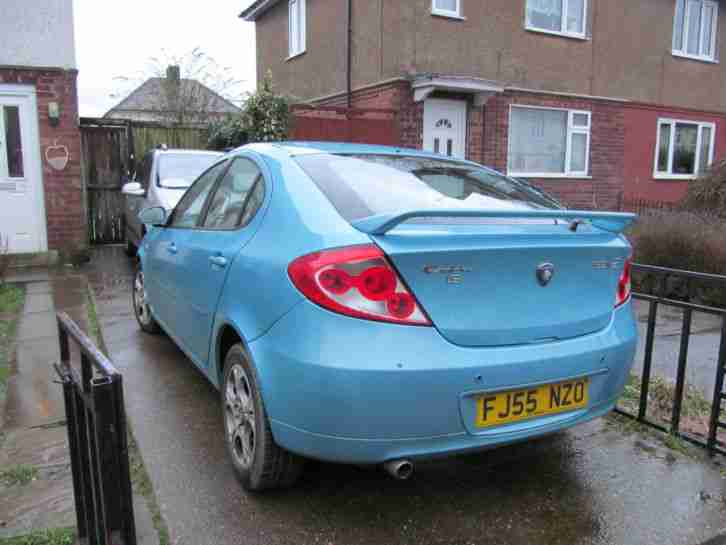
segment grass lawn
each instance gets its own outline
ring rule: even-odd
[[[18,315],[22,309],[24,300],[24,291],[19,287],[12,285],[0,285],[0,401],[4,396],[6,383],[9,372],[9,364],[12,353],[12,348],[18,321]]]
[[[67,528],[69,529],[59,529],[36,531],[27,535],[11,538],[0,538],[0,545],[73,545],[75,542],[75,529]]]

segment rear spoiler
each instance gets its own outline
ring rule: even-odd
[[[384,214],[372,216],[352,222],[353,227],[365,233],[372,235],[384,235],[400,224],[414,218],[486,218],[509,219],[561,219],[570,222],[572,230],[576,231],[579,224],[587,222],[601,229],[616,233],[620,233],[638,218],[635,214],[627,213],[562,210],[498,210],[436,209],[434,210],[421,210],[405,212],[396,214]]]

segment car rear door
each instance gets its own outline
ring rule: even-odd
[[[227,166],[229,161],[223,161],[213,166],[198,178],[186,193],[174,210],[170,219],[165,227],[154,228],[144,243],[144,252],[145,282],[147,293],[155,316],[178,342],[183,343],[180,322],[177,318],[181,289],[179,285],[186,281],[180,273],[179,264],[182,257],[180,250],[185,247],[189,234],[201,223],[202,215],[216,182]]]
[[[264,200],[265,190],[265,180],[259,165],[250,157],[238,156],[232,160],[231,164],[217,184],[204,212],[204,216],[198,227],[188,232],[183,244],[179,244],[179,296],[177,300],[179,304],[176,319],[182,333],[185,347],[198,363],[207,363],[212,328],[219,299],[233,261],[239,257],[241,251],[253,235],[256,228],[252,220]],[[227,289],[244,291],[245,286],[232,286]]]

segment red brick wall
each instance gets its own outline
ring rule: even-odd
[[[667,108],[641,104],[628,104],[625,108],[625,125],[627,144],[624,157],[625,165],[625,199],[644,199],[658,201],[677,202],[684,196],[688,188],[690,181],[653,179],[657,141],[657,124],[659,118],[667,118],[716,123],[714,161],[726,158],[726,115],[717,113]]]
[[[486,151],[484,158],[485,163],[502,172],[507,171],[507,161],[510,105],[514,104],[584,110],[591,111],[590,177],[581,179],[559,178],[527,179],[532,183],[562,200],[568,207],[577,208],[615,209],[618,205],[620,196],[624,189],[625,114],[621,103],[610,101],[520,92],[508,91],[490,99],[486,105],[484,138]]]
[[[17,84],[27,84],[35,86],[37,98],[40,145],[40,152],[47,221],[48,246],[50,250],[70,251],[85,247],[87,243],[86,218],[81,178],[81,140],[78,122],[77,75],[76,70],[8,68],[3,66],[0,70],[0,83]],[[56,171],[47,164],[45,158],[45,149],[57,143],[67,147],[69,152],[69,160],[64,171]],[[60,108],[60,120],[57,126],[51,126],[48,116],[48,106],[49,102],[57,102]]]

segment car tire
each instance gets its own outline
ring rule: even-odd
[[[251,491],[285,488],[292,486],[297,480],[302,472],[304,459],[279,447],[274,441],[258,384],[257,376],[242,344],[236,344],[230,348],[225,358],[223,381],[221,392],[221,397],[226,448],[237,477],[244,489]]]
[[[144,280],[144,274],[140,265],[136,271],[132,286],[132,304],[136,319],[142,331],[151,334],[156,334],[160,333],[161,329],[158,323],[155,319],[148,304],[146,294]]]

